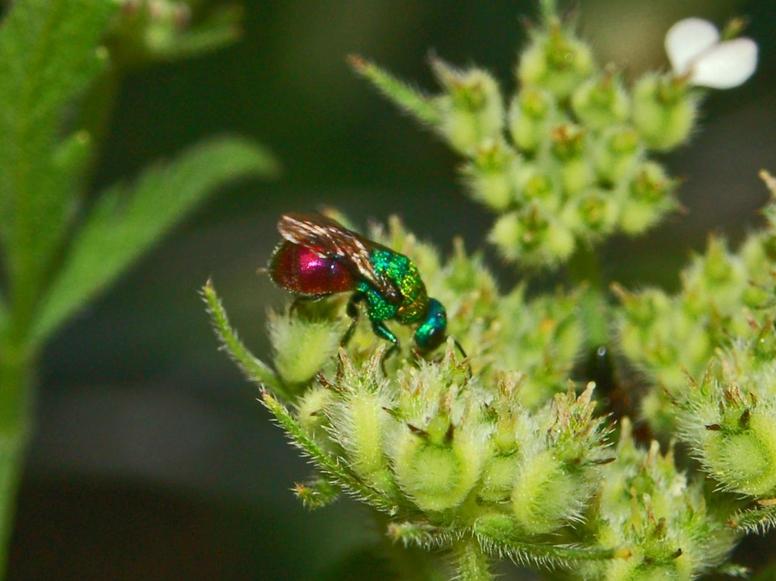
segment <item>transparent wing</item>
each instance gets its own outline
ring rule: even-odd
[[[319,214],[309,214],[289,213],[281,216],[277,226],[279,232],[284,239],[297,244],[308,247],[323,256],[341,259],[352,267],[357,273],[371,284],[391,302],[401,302],[401,296],[395,285],[390,280],[376,273],[370,259],[370,248],[378,245],[366,239],[331,219]]]

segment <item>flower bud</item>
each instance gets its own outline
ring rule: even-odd
[[[776,427],[773,416],[756,411],[750,412],[746,409],[739,413],[735,421],[738,425],[730,429],[715,431],[710,430],[703,447],[704,456],[703,460],[711,475],[732,491],[753,496],[769,496],[776,492]]]
[[[572,230],[588,237],[599,237],[609,233],[614,229],[619,213],[619,209],[614,199],[604,191],[591,188],[582,194],[565,208],[563,214],[564,221]]]
[[[534,204],[519,212],[511,212],[500,216],[494,225],[488,237],[489,241],[495,244],[506,259],[537,265],[557,264],[568,258],[574,250],[576,242],[571,230],[559,220],[547,217],[537,205]]]
[[[692,301],[688,301],[688,306],[696,313],[705,313],[711,308],[721,313],[729,313],[739,309],[741,298],[748,283],[748,274],[741,260],[737,257],[730,253],[724,240],[716,237],[711,237],[705,255],[697,257],[690,268],[686,270],[683,276],[684,293],[692,297]]]
[[[395,421],[388,412],[390,401],[384,394],[387,389],[386,381],[381,376],[380,363],[385,353],[385,346],[377,349],[369,360],[360,367],[356,367],[344,351],[340,349],[337,385],[333,387],[338,390],[338,402],[329,406],[328,413],[331,423],[331,433],[336,441],[347,453],[349,465],[358,476],[375,488],[389,495],[393,494],[396,488],[389,468],[385,448],[385,440],[396,428]]]
[[[530,46],[522,53],[517,73],[521,86],[535,86],[546,89],[559,98],[566,98],[587,78],[594,72],[594,63],[590,47],[556,23],[552,23],[549,30],[535,33]]]
[[[509,114],[509,126],[512,138],[516,146],[522,151],[533,154],[537,151],[547,135],[549,126],[557,116],[555,100],[551,94],[536,87],[524,87],[511,103]]]
[[[504,124],[504,108],[501,93],[497,83],[491,75],[483,70],[475,69],[464,71],[455,70],[441,60],[436,59],[432,62],[436,75],[447,93],[437,99],[442,114],[439,129],[452,146],[463,154],[470,154],[486,140],[497,141],[501,138]]]
[[[275,369],[286,384],[303,384],[310,380],[336,353],[343,335],[347,329],[347,323],[343,320],[310,319],[285,313],[270,312],[268,321],[270,340],[273,347]]]
[[[689,91],[689,87],[680,79],[649,74],[643,77],[636,83],[633,96],[633,121],[642,138],[650,148],[660,151],[668,151],[685,142],[689,137],[697,119],[698,98]]]
[[[513,513],[521,528],[530,534],[541,534],[551,532],[579,515],[583,500],[587,495],[587,490],[579,476],[554,457],[549,450],[523,460],[517,472],[511,498]]]
[[[643,156],[643,148],[637,131],[631,127],[625,126],[616,126],[605,129],[595,142],[592,153],[593,164],[598,178],[608,185],[615,185],[625,180],[633,173],[636,166]]]
[[[433,511],[441,511],[453,508],[461,504],[478,481],[487,449],[484,441],[475,434],[463,429],[454,429],[449,442],[435,442],[424,434],[405,426],[397,437],[393,460],[396,477],[402,489],[422,510]]]
[[[519,167],[519,159],[517,153],[510,147],[502,142],[486,142],[477,148],[471,162],[464,167],[464,174],[468,181],[472,197],[482,202],[495,211],[503,211],[515,202],[515,189]]]
[[[626,92],[616,75],[608,72],[580,85],[573,94],[571,102],[574,113],[582,124],[591,129],[600,129],[622,123],[627,120],[630,112],[630,103]]]
[[[676,203],[672,195],[674,187],[673,181],[669,179],[661,166],[653,162],[646,162],[639,167],[626,189],[622,198],[620,213],[620,225],[623,231],[632,235],[640,234],[653,225],[667,212],[676,207]]]
[[[562,192],[558,177],[546,171],[539,164],[522,164],[516,176],[516,200],[519,205],[534,203],[546,212],[551,213],[558,212],[563,201]]]
[[[326,409],[334,400],[333,394],[331,390],[322,386],[314,386],[304,392],[300,398],[297,407],[297,419],[302,427],[303,427],[310,433],[319,436],[323,436],[323,428],[327,424]]]
[[[551,141],[550,150],[553,156],[559,163],[561,182],[564,192],[569,196],[573,196],[592,185],[595,177],[592,169],[584,154],[586,148],[585,131],[579,126],[571,124],[563,124],[553,128],[550,135]]]

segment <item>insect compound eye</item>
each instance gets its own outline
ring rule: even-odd
[[[444,340],[446,335],[447,319],[446,311],[443,305],[435,299],[431,298],[429,304],[427,315],[425,319],[416,330],[414,336],[415,343],[421,352],[428,352],[437,348]]]

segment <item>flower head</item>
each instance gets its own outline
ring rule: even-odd
[[[727,89],[741,85],[755,72],[758,51],[756,43],[748,38],[738,38],[722,41],[718,30],[711,22],[697,18],[688,18],[675,23],[666,34],[665,47],[674,73],[678,76],[686,76],[692,85],[718,89]]]

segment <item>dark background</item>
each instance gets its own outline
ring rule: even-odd
[[[434,85],[425,63],[430,48],[454,64],[479,64],[496,72],[511,93],[515,57],[525,35],[519,18],[536,12],[529,1],[245,1],[244,38],[239,44],[201,59],[136,71],[123,84],[106,146],[95,179],[95,190],[207,135],[234,131],[259,140],[273,150],[284,166],[284,174],[274,182],[251,182],[222,193],[181,226],[112,289],[62,331],[46,353],[40,379],[37,426],[22,489],[12,557],[12,579],[303,579],[346,578],[338,564],[379,536],[365,512],[348,501],[308,514],[288,491],[294,481],[306,479],[308,470],[256,402],[256,389],[245,382],[217,347],[196,291],[211,275],[246,342],[262,355],[268,350],[263,328],[267,307],[281,304],[285,296],[254,270],[265,262],[276,239],[274,223],[281,212],[335,205],[357,220],[399,214],[420,235],[447,249],[453,236],[462,233],[470,246],[478,247],[492,219],[482,208],[465,198],[456,171],[458,161],[441,142],[402,115],[347,69],[344,56],[356,51],[430,90]],[[666,159],[674,175],[685,178],[679,197],[689,210],[639,241],[615,240],[603,250],[609,277],[631,284],[676,285],[676,273],[692,249],[702,248],[709,231],[722,231],[735,241],[758,222],[756,210],[768,198],[755,173],[764,166],[776,170],[774,1],[581,0],[581,29],[603,59],[617,61],[631,74],[666,63],[661,39],[672,22],[692,14],[720,22],[740,13],[751,18],[749,31],[762,49],[757,76],[739,90],[709,94],[700,131],[691,145]],[[517,278],[489,252],[489,260],[506,285]]]

